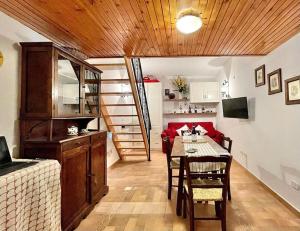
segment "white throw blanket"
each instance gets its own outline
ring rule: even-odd
[[[55,160],[44,160],[34,165],[8,174],[0,177],[0,230],[15,231],[43,230],[44,231],[61,231],[61,199],[60,176],[60,164]]]

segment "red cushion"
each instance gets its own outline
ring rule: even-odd
[[[171,131],[172,136],[171,137],[179,136],[178,135],[178,134],[175,128],[171,128],[172,133]]]
[[[172,129],[170,128],[167,129],[163,132],[165,132],[167,136],[171,137],[172,133]]]
[[[216,134],[215,128],[213,127],[213,123],[211,122],[169,122],[168,125],[168,130],[170,129],[174,129],[175,131],[180,128],[186,124],[190,129],[192,128],[193,124],[202,126],[206,131],[207,129],[207,135],[211,137],[214,137]]]
[[[170,137],[170,142],[172,147],[173,145],[175,136],[179,136],[178,135],[176,130],[180,128],[186,124],[190,129],[192,128],[193,124],[202,126],[203,128],[207,130],[207,135],[214,139],[216,143],[222,144],[224,135],[220,132],[216,130],[215,129],[212,122],[170,122],[169,124],[168,122],[168,127],[162,134],[162,138],[166,135]],[[165,154],[166,152],[166,148],[163,142],[162,143],[162,149]]]

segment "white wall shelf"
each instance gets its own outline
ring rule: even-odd
[[[215,112],[207,112],[203,113],[165,113],[162,115],[167,116],[182,116],[180,117],[185,116],[215,116],[218,114]]]

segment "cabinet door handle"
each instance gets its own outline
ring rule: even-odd
[[[88,174],[89,177],[94,177],[96,175],[94,174]]]

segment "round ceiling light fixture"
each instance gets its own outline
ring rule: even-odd
[[[195,12],[195,10],[189,9],[190,10],[186,10],[180,14],[176,22],[176,27],[181,33],[188,34],[192,33],[200,29],[202,25],[202,21],[199,13]]]

